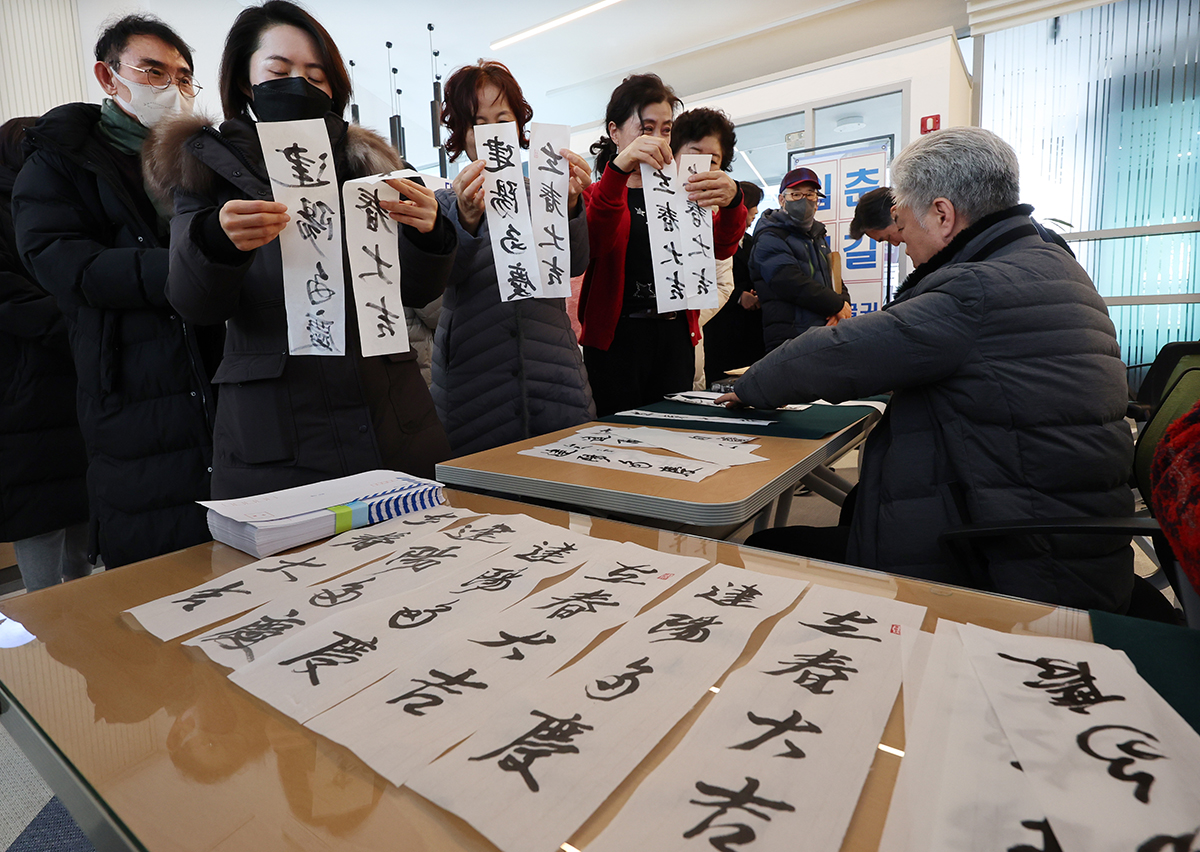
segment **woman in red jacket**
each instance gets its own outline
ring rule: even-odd
[[[579,303],[582,348],[599,416],[651,404],[666,394],[691,389],[694,368],[693,347],[699,339],[697,311],[658,312],[640,167],[643,162],[659,169],[672,160],[670,138],[675,110],[682,103],[657,75],[647,74],[628,76],[612,94],[606,112],[606,134],[591,147],[600,179],[584,191],[591,255]],[[739,185],[720,169],[692,176],[687,185],[689,200],[717,209],[713,218],[716,258],[732,257],[744,229],[744,208]]]

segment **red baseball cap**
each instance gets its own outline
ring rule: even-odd
[[[784,177],[779,190],[781,195],[787,189],[801,183],[813,183],[821,197],[826,197],[821,191],[821,186],[820,181],[816,173],[812,169],[802,167],[791,170]]]

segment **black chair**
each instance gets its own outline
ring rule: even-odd
[[[1139,386],[1136,395],[1132,395],[1126,415],[1138,422],[1147,422],[1154,413],[1168,388],[1172,387],[1185,369],[1200,367],[1200,341],[1169,342],[1160,350],[1153,363],[1133,365],[1127,369],[1132,370],[1150,366]]]
[[[1024,536],[1037,536],[1061,534],[1080,535],[1127,535],[1152,537],[1164,574],[1179,598],[1182,587],[1188,580],[1181,576],[1173,556],[1156,520],[1147,515],[1127,518],[1090,518],[1086,517],[1027,519],[981,524],[966,524],[947,529],[939,537],[939,544],[946,555],[958,564],[970,567],[984,562],[976,546],[983,541]],[[1192,408],[1200,397],[1200,367],[1183,370],[1159,401],[1149,422],[1141,429],[1135,449],[1133,480],[1149,507],[1150,470],[1156,448],[1168,426]],[[1134,596],[1131,602],[1130,615],[1178,624],[1180,619],[1166,598],[1148,581],[1135,576]]]

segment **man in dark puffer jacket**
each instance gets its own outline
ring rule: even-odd
[[[1133,581],[1132,552],[1127,537],[1025,536],[982,546],[978,564],[956,564],[939,550],[938,534],[955,524],[1070,516],[1118,517],[1132,514],[1132,497],[1127,482],[1134,446],[1123,416],[1126,403],[1125,369],[1103,299],[1072,255],[1030,220],[1031,207],[1018,204],[1018,170],[1015,152],[994,134],[977,128],[955,128],[927,135],[904,150],[892,165],[897,225],[916,268],[883,311],[811,331],[775,350],[739,380],[728,400],[765,408],[823,398],[836,402],[894,390],[886,415],[866,441],[846,557],[851,564],[1063,605],[1123,612],[1128,608]]]
[[[171,99],[185,99],[180,84],[192,94],[190,49],[168,26],[150,16],[127,16],[108,26],[97,42],[94,73],[109,96],[101,106],[79,102],[51,109],[26,135],[29,155],[13,190],[13,215],[20,257],[64,313],[78,377],[77,412],[88,455],[87,484],[94,544],[110,569],[209,540],[205,509],[194,502],[209,497],[212,456],[213,391],[209,382],[223,343],[224,326],[199,327],[184,322],[166,300],[168,223],[145,192],[141,170],[141,145],[153,120],[167,110]]]

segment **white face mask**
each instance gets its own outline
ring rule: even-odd
[[[114,95],[115,102],[125,110],[134,116],[144,127],[152,128],[162,117],[180,112],[192,113],[193,99],[184,97],[176,86],[172,85],[165,89],[157,89],[147,84],[132,82],[114,72],[114,77],[126,85],[131,93],[131,102],[126,102],[118,95]]]

